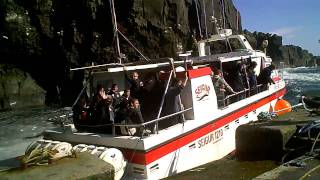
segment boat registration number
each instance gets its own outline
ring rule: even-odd
[[[218,129],[220,130],[217,130],[209,134],[208,134],[200,139],[198,140],[197,145],[198,143],[198,148],[201,148],[209,144],[213,144],[217,142],[223,138],[223,129]]]

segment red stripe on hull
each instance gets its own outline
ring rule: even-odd
[[[280,77],[276,76],[278,77],[274,77],[271,79],[275,82],[277,82],[281,80],[281,77]]]
[[[123,152],[125,157],[131,162],[136,164],[147,165],[172,152],[209,133],[235,120],[270,102],[275,99],[276,99],[285,94],[286,90],[287,89],[283,89],[255,103],[249,105],[235,112],[231,113],[208,124],[201,128],[191,132],[167,143],[150,151],[146,152],[137,151],[131,150],[124,150]]]

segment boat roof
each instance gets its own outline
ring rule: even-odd
[[[244,49],[243,50],[234,52],[230,52],[221,54],[217,54],[208,56],[197,57],[189,58],[196,64],[210,62],[219,62],[223,63],[245,59],[252,57],[262,56],[263,54],[262,52],[254,50],[250,50]]]
[[[171,58],[166,58],[154,59],[147,61],[139,61],[128,63],[118,64],[120,63],[111,63],[107,64],[95,65],[83,67],[70,69],[70,71],[87,70],[91,69],[95,72],[120,72],[125,71],[124,68],[125,66],[127,71],[139,70],[152,69],[158,69],[171,66],[171,60],[176,68],[178,66],[183,66],[187,64],[199,65],[212,62],[219,62],[223,63],[245,59],[252,57],[258,56],[262,56],[262,52],[258,51],[243,49],[244,50],[234,52],[230,52],[221,54],[217,54],[208,56],[196,57],[182,57],[186,60],[174,60]]]

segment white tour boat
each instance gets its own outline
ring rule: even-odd
[[[258,113],[267,112],[274,109],[275,103],[286,93],[285,83],[278,71],[274,69],[271,76],[275,83],[263,88],[258,85],[253,91],[248,89],[227,96],[218,102],[212,78],[212,66],[221,69],[224,75],[234,70],[234,65],[241,62],[248,63],[255,61],[257,65],[255,71],[258,76],[264,67],[271,65],[271,58],[267,57],[263,52],[254,50],[243,35],[232,35],[231,30],[221,30],[219,34],[198,42],[199,57],[189,57],[187,53],[180,55],[181,59],[175,60],[169,58],[124,64],[112,64],[73,69],[77,70],[82,69],[90,72],[90,83],[81,93],[95,90],[98,84],[103,84],[106,88],[115,83],[119,85],[119,89],[123,90],[128,86],[125,78],[124,65],[128,74],[134,71],[139,72],[141,79],[148,78],[152,75],[158,80],[162,91],[153,100],[144,101],[141,108],[145,123],[139,124],[125,124],[116,122],[110,125],[113,131],[109,134],[87,131],[81,127],[81,117],[78,113],[74,113],[74,126],[70,125],[56,130],[47,130],[44,134],[44,139],[58,141],[67,142],[73,145],[82,144],[101,146],[121,150],[126,163],[121,163],[119,168],[123,168],[126,172],[126,178],[139,179],[161,179],[196,167],[222,158],[235,150],[235,134],[238,126],[257,120]],[[184,110],[165,116],[160,116],[164,98],[170,83],[174,76],[183,79],[186,72],[189,80],[179,96],[184,107]],[[138,127],[152,130],[152,133],[148,132],[140,136],[117,133],[115,129],[121,127],[121,129]],[[158,128],[158,122],[167,120],[182,113],[184,121],[162,129]],[[229,52],[218,52],[214,55],[215,42],[219,45],[225,45],[229,48]]]

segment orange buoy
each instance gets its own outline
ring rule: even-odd
[[[276,103],[274,109],[274,111],[277,115],[281,115],[292,111],[292,108],[289,102],[285,100],[281,99],[279,99]]]

